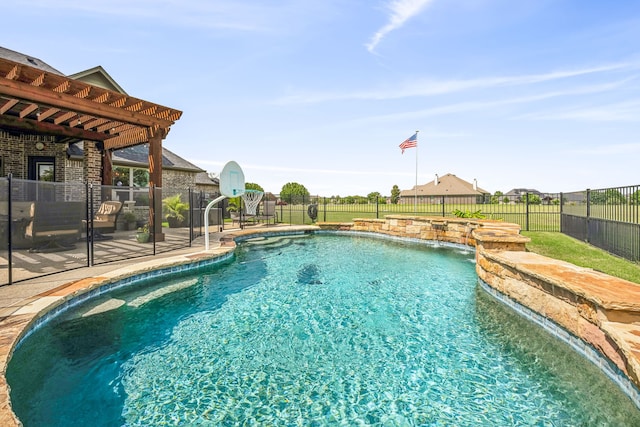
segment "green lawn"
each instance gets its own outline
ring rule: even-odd
[[[640,284],[640,264],[628,261],[616,256],[610,254],[605,251],[558,232],[530,232],[522,231],[521,234],[530,238],[531,242],[527,244],[527,250],[552,258],[565,261],[578,266],[590,268],[604,273]]]

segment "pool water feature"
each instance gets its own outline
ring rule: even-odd
[[[252,239],[238,246],[235,259],[196,274],[116,291],[68,311],[35,330],[16,350],[7,373],[14,410],[26,426],[148,425],[524,425],[601,426],[640,425],[640,412],[602,372],[548,333],[510,311],[479,288],[471,252],[443,245],[413,244],[360,237],[307,235]]]

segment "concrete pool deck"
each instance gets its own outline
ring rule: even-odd
[[[234,238],[265,233],[296,232],[326,230],[381,234],[403,238],[440,241],[475,246],[478,276],[487,284],[509,298],[534,311],[588,343],[614,363],[637,387],[640,381],[640,285],[523,251],[527,239],[519,234],[519,227],[513,224],[460,219],[396,216],[387,216],[386,219],[356,219],[351,223],[322,223],[312,226],[289,226],[251,227],[210,234],[210,250],[204,251],[204,238],[197,238],[191,247],[155,255],[73,270],[0,287],[0,426],[21,426],[11,409],[8,385],[4,374],[15,345],[26,332],[44,315],[74,297],[128,277],[160,269],[223,257],[235,248]]]

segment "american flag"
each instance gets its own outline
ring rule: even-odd
[[[404,154],[404,150],[409,148],[413,148],[417,147],[417,133],[414,134],[414,135],[407,139],[398,146],[402,149],[402,154]]]

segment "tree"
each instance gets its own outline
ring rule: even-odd
[[[134,186],[139,187],[148,187],[149,181],[149,174],[148,170],[144,169],[134,169],[133,172],[133,180]]]
[[[391,203],[394,204],[398,204],[398,203],[400,196],[400,192],[401,192],[398,186],[399,185],[394,185],[391,190]]]
[[[526,199],[522,201],[524,202],[526,201],[531,205],[538,205],[542,203],[541,197],[533,193],[526,193]]]
[[[368,202],[372,204],[376,204],[382,197],[380,193],[378,192],[372,192],[367,195]]]
[[[290,182],[283,185],[280,194],[280,198],[287,203],[291,203],[302,202],[306,199],[308,200],[310,195],[309,191],[302,185],[294,182]]]
[[[256,190],[260,191],[264,193],[264,189],[259,184],[250,182],[246,182],[245,185],[245,189]]]
[[[613,189],[608,189],[604,191],[592,191],[590,194],[590,200],[591,204],[598,205],[617,205],[626,203],[626,198],[619,190]]]
[[[634,205],[640,205],[640,190],[636,190],[630,197],[630,203]]]
[[[491,204],[499,204],[499,203],[501,199],[504,195],[504,193],[500,191],[496,191],[492,197],[491,198]]]

